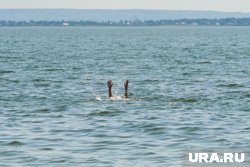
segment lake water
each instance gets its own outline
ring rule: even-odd
[[[0,28],[0,166],[91,166],[95,167],[100,166],[181,166],[181,158],[183,150],[190,150],[194,148],[209,149],[219,148],[226,149],[233,149],[250,148],[250,27],[179,27],[168,27],[10,27]],[[107,83],[108,79],[113,79],[113,94],[123,96],[124,92],[123,81],[129,79],[129,100],[109,101]],[[97,100],[95,96],[100,96],[102,100]]]

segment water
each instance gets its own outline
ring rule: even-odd
[[[0,166],[134,166],[181,166],[181,157],[184,149],[201,148],[206,149],[221,148],[225,149],[238,148],[250,148],[250,67],[250,48],[249,27],[14,27],[0,28]],[[110,78],[114,81],[113,93],[117,91],[117,95],[123,96],[124,92],[123,81],[129,79],[129,100],[122,100],[112,101],[108,100],[108,91],[107,82]],[[101,97],[102,101],[96,100],[96,96]]]

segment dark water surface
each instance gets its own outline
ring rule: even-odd
[[[245,27],[16,27],[12,28],[0,28],[0,166],[120,166],[180,166],[183,149],[204,148],[222,148],[226,149],[241,148],[250,148],[250,27]],[[123,83],[125,79],[129,79],[129,100],[111,101],[107,99],[108,94],[106,81],[111,78],[114,83],[113,93],[122,96],[124,92]],[[101,96],[102,101],[95,100],[97,95]]]

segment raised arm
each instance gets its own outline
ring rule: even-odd
[[[112,88],[113,84],[112,80],[108,80],[107,83],[109,91],[109,98],[113,97],[112,96]]]
[[[127,98],[128,98],[128,85],[129,81],[127,79],[124,83],[125,91],[124,97]]]

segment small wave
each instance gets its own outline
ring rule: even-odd
[[[158,83],[159,81],[160,80],[147,79],[143,81],[146,83]]]
[[[47,108],[39,108],[41,109],[37,109],[36,112],[40,112],[44,113],[45,112],[49,112],[49,109]]]
[[[20,80],[16,80],[11,78],[7,79],[4,79],[8,82],[13,83],[20,83]],[[1,77],[0,79],[2,79]]]
[[[216,86],[220,87],[224,87],[233,88],[237,88],[244,87],[244,85],[235,83],[230,83],[232,84],[219,84]]]
[[[2,70],[1,69],[0,74],[4,74],[15,73],[15,71],[7,70]]]
[[[13,141],[12,141],[8,143],[8,145],[13,146],[20,146],[25,144],[19,141],[15,141],[17,140]]]
[[[48,83],[35,83],[34,85],[37,87],[49,87],[51,85]]]
[[[37,87],[46,87],[50,86],[49,81],[50,83],[50,80],[42,79],[33,79],[32,82],[34,82],[34,86]]]
[[[243,129],[246,130],[248,130],[246,131],[250,130],[250,127],[246,127],[246,128]]]
[[[193,98],[175,98],[170,101],[172,102],[179,102],[190,103],[194,103],[198,101],[197,99]]]
[[[213,140],[213,142],[218,142],[222,143],[227,142],[227,139],[222,138],[220,139]]]
[[[32,82],[48,82],[50,80],[45,79],[41,79],[37,78],[38,79],[33,79]]]
[[[66,159],[60,159],[56,160],[58,159],[54,159],[50,162],[53,163],[63,163],[67,161]]]
[[[250,98],[250,93],[247,93],[245,96]]]
[[[43,70],[46,71],[50,71],[48,72],[59,71],[65,71],[63,69],[57,68],[50,68],[48,69]]]
[[[90,116],[112,116],[110,117],[118,115],[122,112],[118,110],[111,110],[109,111],[94,111],[88,114]]]
[[[192,75],[189,73],[185,72],[181,74],[185,76],[186,75]]]
[[[190,51],[192,49],[188,47],[186,47],[181,49],[184,51]]]
[[[152,127],[154,128],[150,128],[145,131],[148,131],[151,135],[155,135],[158,134],[156,135],[163,134],[165,133],[165,128],[161,127]]]
[[[211,64],[211,62],[209,61],[201,61],[196,63],[200,64]]]
[[[21,81],[17,80],[9,80],[10,82],[15,83],[19,83]]]
[[[42,148],[39,150],[46,151],[52,151],[54,149],[52,148]]]
[[[200,46],[208,46],[210,44],[206,43],[201,43]]]

